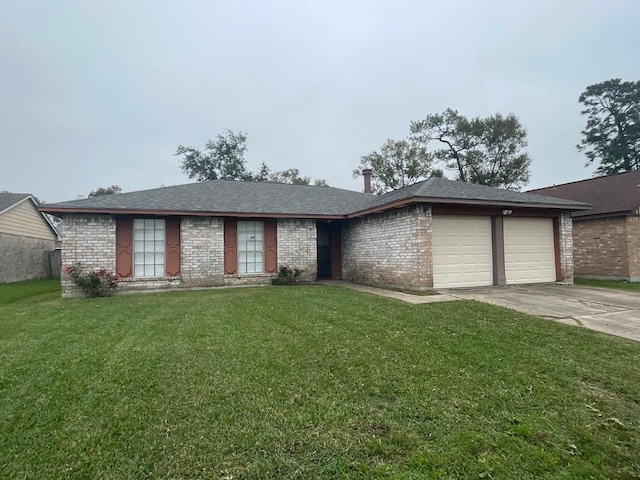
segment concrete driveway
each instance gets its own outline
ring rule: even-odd
[[[549,284],[545,285],[512,286],[503,288],[493,287],[447,291],[445,294],[459,298],[476,300],[508,308],[571,325],[579,326],[635,340],[640,342],[640,293],[627,291],[566,285]]]

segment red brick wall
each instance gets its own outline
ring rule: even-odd
[[[590,220],[578,220],[574,219],[573,224],[574,260],[576,276],[594,276],[628,278],[630,274],[629,269],[629,259],[627,243],[627,217],[614,217]],[[635,222],[634,227],[640,231],[639,222]]]
[[[636,216],[628,216],[626,219],[626,223],[627,245],[629,261],[629,275],[631,281],[640,281],[640,217]]]

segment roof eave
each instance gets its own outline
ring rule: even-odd
[[[447,204],[477,206],[491,206],[500,207],[549,209],[571,211],[588,210],[592,208],[591,205],[585,204],[580,205],[570,204],[557,204],[535,203],[496,201],[491,201],[468,199],[457,199],[437,197],[410,197],[378,206],[354,212],[348,215],[347,218],[353,218],[380,212],[391,209],[398,208],[412,204]]]
[[[129,209],[102,208],[62,207],[48,206],[44,206],[39,208],[41,212],[60,215],[69,214],[96,214],[119,215],[138,215],[161,216],[196,216],[219,217],[260,218],[264,218],[319,219],[344,219],[346,215],[326,214],[281,213],[247,212],[198,211],[178,210]]]

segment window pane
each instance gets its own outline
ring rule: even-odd
[[[239,273],[247,273],[247,265],[245,262],[241,262],[240,264],[239,262]]]
[[[155,256],[155,264],[161,266],[161,267],[164,266],[165,257],[164,253],[156,253]]]
[[[161,242],[156,241],[155,244],[155,252],[158,253],[163,253],[165,250],[165,243],[161,241]]]
[[[134,252],[143,252],[144,250],[144,243],[142,242],[134,242]]]
[[[147,277],[151,277],[155,276],[154,265],[152,264],[148,264],[144,266],[144,276]]]
[[[145,253],[144,256],[144,260],[145,266],[149,265],[153,265],[155,263],[154,260],[154,254],[152,253]]]
[[[143,241],[144,239],[144,230],[135,230],[134,233],[134,241]]]
[[[163,220],[155,220],[155,229],[158,230],[164,230],[165,226],[165,221]]]
[[[154,226],[155,224],[153,219],[145,219],[144,222],[144,228],[147,230],[154,230]]]
[[[146,241],[144,244],[144,251],[147,252],[153,252],[154,250],[154,242],[152,241]]]
[[[240,232],[246,232],[246,222],[242,221],[239,221],[237,224],[237,231]]]
[[[245,263],[247,261],[246,256],[247,256],[246,252],[242,251],[239,251],[238,254],[238,258],[239,262]]]
[[[144,276],[144,266],[140,265],[136,265],[134,271],[134,276],[136,277],[140,277]]]
[[[255,254],[255,263],[259,265],[263,265],[263,256],[261,252]]]
[[[137,265],[144,265],[144,255],[140,254],[134,254],[134,264]]]
[[[144,220],[142,219],[134,219],[134,229],[140,229],[144,228]]]
[[[238,240],[239,244],[244,243],[247,239],[247,234],[244,232],[238,232]]]
[[[158,241],[164,241],[165,239],[165,231],[164,229],[162,230],[156,230],[155,233],[155,240]]]

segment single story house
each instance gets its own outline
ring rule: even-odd
[[[46,216],[39,212],[37,203],[32,195],[27,194],[2,192],[0,198],[0,283],[12,282],[31,279],[44,278],[50,275],[47,252],[53,252],[59,239],[56,229]]]
[[[592,209],[573,212],[573,231],[575,275],[586,278],[627,280],[633,282],[640,282],[640,171],[632,171],[608,176],[598,177],[534,190],[530,193],[546,195],[588,203],[592,205]]]
[[[80,262],[90,268],[104,267],[118,272],[123,289],[268,283],[282,265],[303,270],[302,280],[328,278],[417,290],[540,282],[571,282],[573,277],[571,212],[589,207],[583,203],[447,180],[443,178],[432,178],[380,196],[330,187],[222,180],[215,180],[46,205],[41,210],[63,218],[62,266]],[[78,293],[63,274],[63,295],[70,296]],[[370,173],[365,171],[365,193],[370,185]]]

